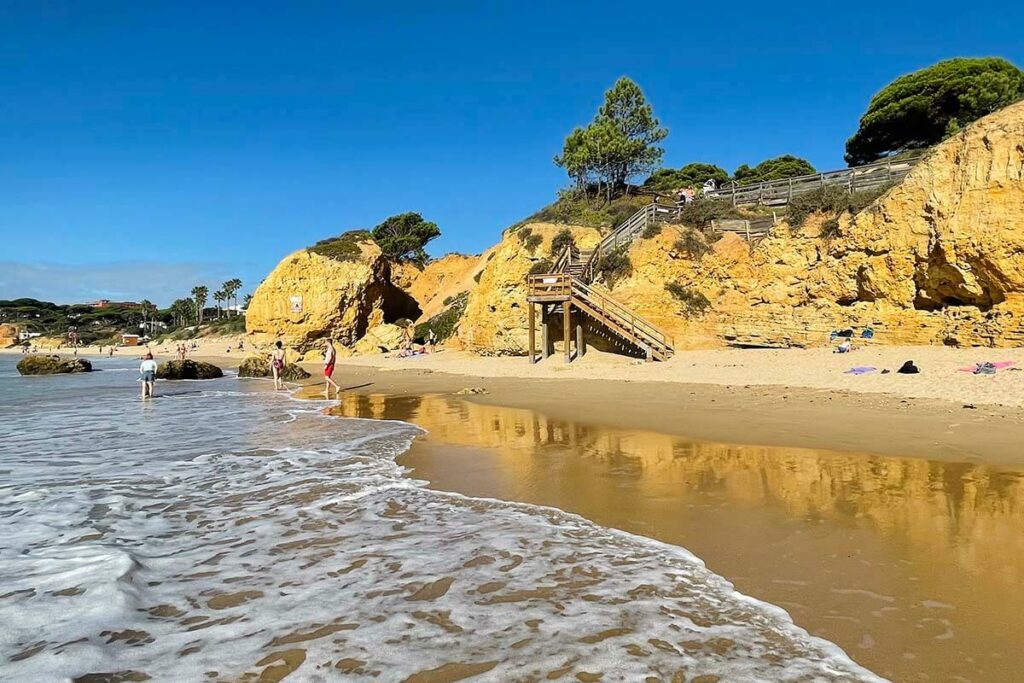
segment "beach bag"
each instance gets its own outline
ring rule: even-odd
[[[918,367],[914,364],[912,360],[907,360],[897,371],[897,373],[902,374],[918,374],[920,371]]]

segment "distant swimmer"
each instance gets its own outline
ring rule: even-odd
[[[279,390],[284,388],[281,376],[285,363],[285,352],[281,341],[277,341],[275,345],[276,347],[272,354],[271,367],[275,385],[275,390]]]
[[[154,391],[157,368],[158,367],[151,353],[147,353],[143,361],[140,366],[140,371],[142,378],[143,385],[142,392],[142,399],[151,398],[154,396]]]
[[[332,378],[336,360],[336,352],[331,339],[327,339],[325,343],[324,364],[325,390],[325,398],[330,399],[329,392],[332,385],[335,389],[335,396],[337,397],[340,390],[339,386]]]

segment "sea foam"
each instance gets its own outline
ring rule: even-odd
[[[783,610],[744,596],[683,549],[606,528],[558,510],[434,491],[408,476],[395,460],[421,431],[405,423],[323,416],[317,403],[298,402],[230,377],[201,386],[158,382],[163,397],[143,405],[124,377],[76,378],[64,393],[39,398],[27,383],[5,391],[19,379],[4,379],[0,428],[0,624],[0,680],[59,680],[95,673],[138,672],[160,681],[253,679],[266,672],[308,682],[346,677],[401,681],[422,671],[476,673],[476,680],[526,680],[603,673],[605,681],[710,675],[731,681],[880,681],[837,648],[795,626]]]

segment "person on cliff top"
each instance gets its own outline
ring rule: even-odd
[[[271,367],[275,386],[275,390],[280,390],[284,388],[281,376],[285,363],[285,352],[281,341],[276,341],[275,348],[272,354],[271,363]]]
[[[147,353],[144,358],[140,366],[140,370],[143,385],[142,390],[142,399],[153,398],[154,393],[157,365],[151,353]]]
[[[330,399],[330,388],[333,386],[335,390],[335,397],[337,398],[340,391],[340,387],[332,378],[336,360],[336,351],[330,338],[325,341],[324,364],[325,390],[325,398]]]

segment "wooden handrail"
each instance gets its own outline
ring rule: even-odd
[[[787,201],[794,196],[824,187],[845,185],[849,191],[874,189],[907,175],[914,166],[923,159],[924,155],[894,160],[887,160],[850,168],[828,171],[774,181],[769,181],[747,185],[732,185],[704,194],[709,198],[730,199],[734,205],[765,202],[777,199]]]
[[[674,351],[674,341],[672,337],[610,296],[588,285],[580,279],[567,272],[527,275],[529,300],[534,301],[562,302],[562,306],[575,305],[612,330],[619,329],[622,336],[632,343],[664,359]]]

